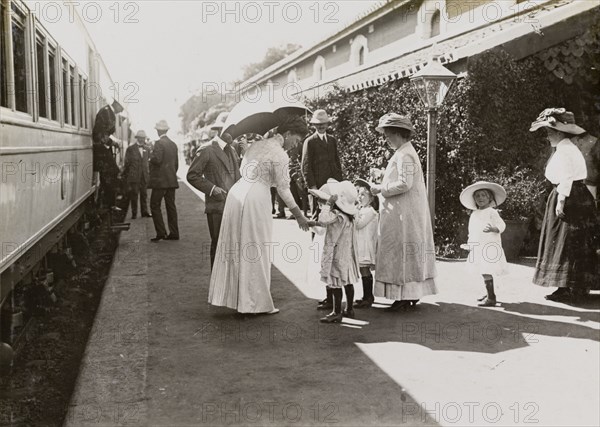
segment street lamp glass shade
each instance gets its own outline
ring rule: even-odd
[[[443,103],[445,98],[457,76],[442,65],[434,58],[427,66],[413,76],[411,80],[421,100],[428,109],[439,108]]]

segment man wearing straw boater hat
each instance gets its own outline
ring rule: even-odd
[[[315,127],[316,131],[304,141],[302,153],[301,165],[302,173],[308,189],[320,189],[330,177],[338,181],[342,181],[342,169],[337,147],[337,140],[331,135],[327,133],[327,129],[330,123],[330,118],[325,110],[321,109],[315,111],[309,123]],[[318,308],[328,310],[333,307],[333,301],[330,294],[327,298],[320,302]],[[313,219],[317,220],[319,211],[317,199],[313,197]]]
[[[157,236],[151,239],[152,242],[157,242],[161,240],[179,240],[179,234],[177,212],[175,201],[175,192],[178,187],[178,182],[176,173],[178,168],[178,154],[177,145],[166,135],[169,127],[165,120],[161,120],[154,126],[160,138],[155,143],[150,159],[150,173],[149,186],[152,190],[150,204],[153,220]],[[161,205],[163,198],[165,202],[167,214],[169,233],[166,230],[161,210]]]
[[[229,133],[222,138],[216,133],[211,141],[199,147],[187,173],[187,180],[192,186],[205,194],[205,209],[211,241],[210,255],[211,269],[214,264],[215,257],[227,194],[233,185],[241,178],[240,167],[240,159],[232,145],[232,140]],[[213,124],[213,130],[217,129]],[[218,129],[223,128],[220,124]],[[222,122],[217,120],[217,124]]]
[[[141,217],[151,217],[148,209],[147,194],[147,187],[149,180],[149,154],[145,147],[147,136],[144,130],[140,130],[135,134],[136,143],[128,147],[126,151],[125,158],[123,175],[126,183],[128,200],[131,204],[132,215],[131,219],[137,219],[138,194],[140,199]]]

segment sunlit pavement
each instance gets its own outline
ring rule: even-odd
[[[209,278],[208,235],[202,201],[183,182],[177,195],[182,241],[152,244],[147,240],[155,235],[151,220],[133,220],[131,232],[121,234],[120,248],[101,303],[66,425],[222,425],[532,425],[599,425],[600,377],[600,298],[595,294],[583,308],[545,301],[548,290],[531,285],[532,267],[512,263],[510,273],[497,286],[498,308],[477,308],[475,299],[484,294],[483,285],[463,274],[464,263],[438,262],[438,284],[440,294],[424,299],[413,312],[389,313],[384,310],[392,301],[380,300],[369,310],[356,310],[357,319],[345,319],[341,325],[323,325],[317,321],[324,313],[316,310],[316,301],[325,295],[309,259],[315,255],[309,233],[302,232],[293,220],[274,220],[272,295],[280,313],[273,316],[237,316],[233,311],[206,304]]]

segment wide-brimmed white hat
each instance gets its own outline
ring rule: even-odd
[[[396,113],[389,113],[380,117],[378,125],[376,128],[377,132],[383,133],[385,127],[394,127],[403,128],[408,130],[414,133],[414,128],[409,118]]]
[[[147,136],[144,130],[140,130],[136,132],[135,138],[142,138],[146,139],[147,137]]]
[[[330,123],[330,119],[326,111],[322,109],[319,109],[314,112],[312,117],[309,123],[312,124],[325,124]]]
[[[548,127],[553,129],[571,134],[578,135],[585,133],[586,130],[575,124],[575,117],[573,113],[563,108],[548,108],[541,112],[537,119],[531,124],[530,131],[533,132],[543,127]]]
[[[345,213],[351,215],[355,215],[358,211],[356,205],[356,201],[358,196],[358,192],[355,186],[349,181],[339,182],[331,177],[320,189],[308,189],[309,192],[316,197],[325,201],[329,199],[334,194],[338,196],[336,203],[336,206]]]
[[[155,128],[157,130],[168,130],[170,129],[168,124],[166,120],[160,120],[160,121],[156,123]]]
[[[375,185],[374,183],[367,180],[361,178],[357,178],[354,183],[355,186],[361,186],[369,188],[369,189]]]
[[[502,203],[506,200],[506,191],[502,186],[498,184],[485,181],[479,181],[467,187],[461,192],[460,199],[461,204],[468,209],[473,210],[477,210],[478,208],[475,202],[474,197],[474,193],[479,190],[484,189],[490,190],[494,195],[494,199],[496,206],[500,205]]]

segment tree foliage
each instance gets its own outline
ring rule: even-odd
[[[242,82],[250,78],[294,52],[302,46],[296,44],[288,43],[288,44],[269,48],[261,61],[248,64],[243,67],[243,71]]]
[[[226,111],[230,111],[236,103],[236,97],[232,94],[211,93],[207,94],[202,93],[192,96],[180,107],[181,127],[185,134],[192,130],[203,127],[213,122],[220,112]],[[246,80],[299,49],[299,45],[288,43],[289,44],[269,48],[261,61],[249,64],[243,67],[243,77],[238,83]],[[235,83],[226,87],[236,87]]]

